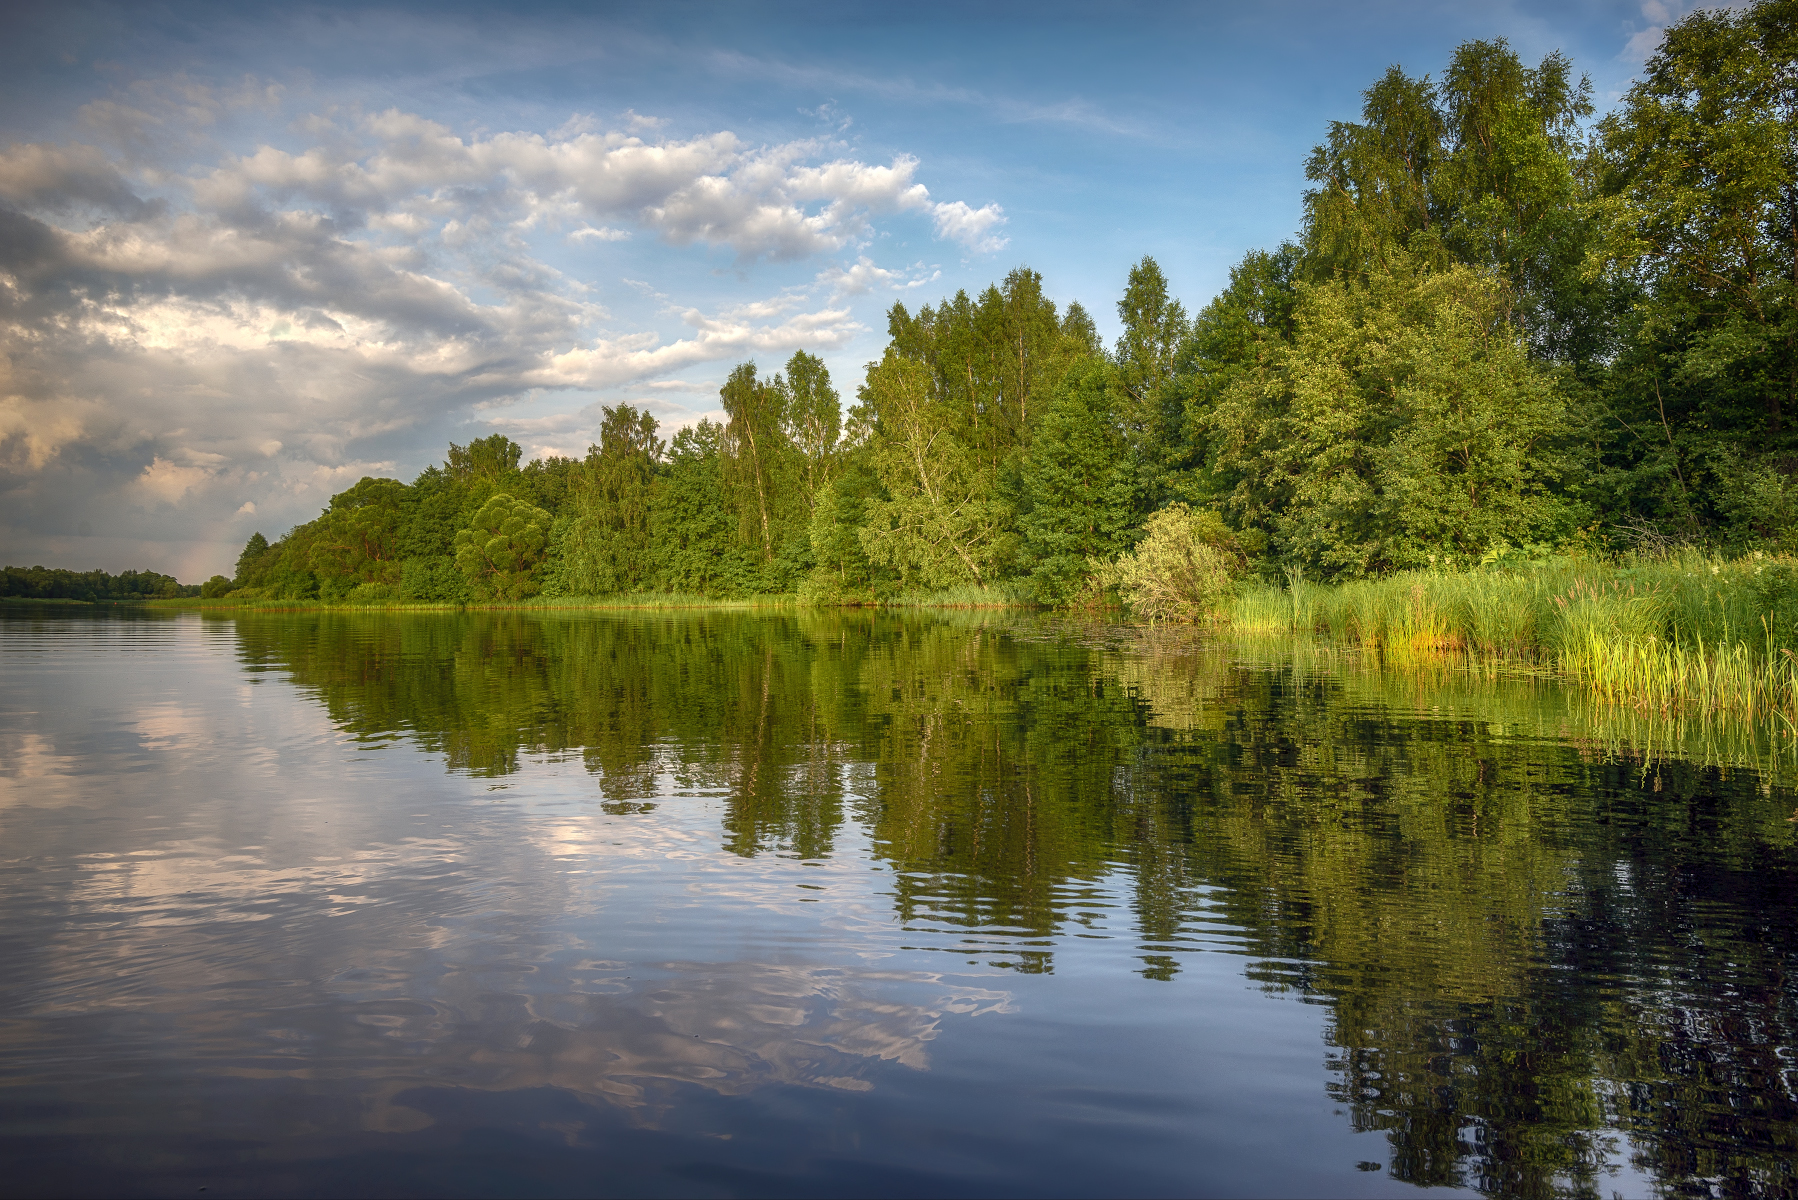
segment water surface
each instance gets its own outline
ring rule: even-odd
[[[1798,799],[1779,772],[1700,740],[1657,747],[1550,682],[1226,646],[1029,618],[916,619],[858,614],[77,614],[39,610],[0,618],[0,1184],[8,1194],[1283,1195],[1790,1195],[1798,1190]]]

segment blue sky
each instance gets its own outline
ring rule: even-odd
[[[1560,48],[1592,79],[1601,111],[1622,93],[1677,7],[1638,2],[1593,4],[893,5],[368,6],[8,5],[0,63],[0,559],[16,564],[163,569],[191,582],[228,567],[253,529],[276,537],[365,473],[410,478],[454,441],[505,431],[534,454],[583,451],[606,404],[647,405],[669,432],[710,412],[729,366],[750,357],[771,371],[799,347],[824,356],[846,401],[884,343],[885,309],[984,287],[1021,263],[1039,270],[1057,301],[1080,300],[1110,337],[1125,272],[1143,254],[1156,256],[1190,311],[1204,306],[1246,249],[1277,244],[1298,226],[1305,154],[1388,64],[1437,73],[1460,41],[1504,36],[1529,62]]]

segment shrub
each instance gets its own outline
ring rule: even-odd
[[[1114,587],[1135,612],[1153,622],[1195,622],[1208,617],[1232,594],[1244,564],[1227,529],[1215,513],[1175,503],[1151,515],[1143,525],[1144,535],[1136,548],[1097,572],[1101,583]]]
[[[445,556],[407,558],[402,565],[400,589],[401,599],[408,601],[449,603],[465,603],[474,598],[469,583],[452,558]]]
[[[349,591],[344,598],[351,604],[384,604],[396,601],[400,598],[400,589],[396,585],[377,582],[364,582]]]

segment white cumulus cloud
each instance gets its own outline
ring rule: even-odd
[[[1001,206],[993,202],[976,209],[960,200],[935,204],[931,209],[937,236],[959,242],[970,251],[977,253],[991,253],[1003,248],[1010,241],[995,231],[1006,222]]]
[[[280,90],[249,80],[224,88],[180,78],[87,104],[82,113],[96,142],[25,142],[0,149],[0,547],[50,558],[79,525],[105,529],[116,544],[219,546],[212,570],[227,569],[253,522],[274,536],[362,474],[422,465],[479,413],[564,394],[584,413],[608,389],[703,395],[717,386],[672,377],[709,362],[836,350],[869,331],[847,301],[877,290],[905,290],[937,278],[931,267],[882,268],[864,252],[885,218],[919,219],[972,254],[1004,246],[1002,209],[932,198],[913,156],[861,162],[825,140],[750,145],[728,130],[664,138],[662,121],[626,113],[622,130],[575,118],[553,132],[459,133],[416,112],[300,114],[279,138],[193,164],[203,133],[240,111],[266,112],[284,103]],[[742,279],[758,262],[834,258],[809,284],[745,302],[693,303],[666,279],[579,281],[540,256],[576,244],[586,256],[630,254],[633,275],[655,243],[727,252]],[[541,426],[505,425],[545,446],[580,434],[591,422],[545,417]],[[678,424],[682,405],[660,404]]]

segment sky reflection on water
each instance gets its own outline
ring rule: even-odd
[[[1373,1194],[1457,1188],[1531,1195],[1694,1190],[1775,1195],[1798,1186],[1794,796],[1777,775],[1636,754],[1578,700],[1547,684],[1274,658],[1039,621],[903,619],[852,614],[541,618],[516,614],[83,617],[38,613],[0,621],[0,951],[0,1124],[8,1191],[425,1194]]]

